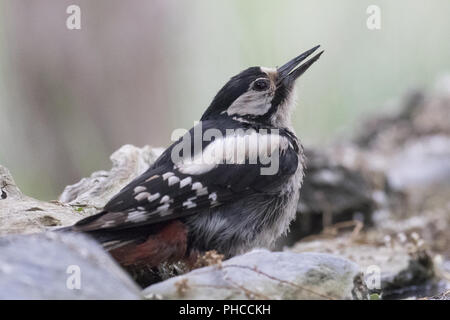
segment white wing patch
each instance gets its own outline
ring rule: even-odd
[[[218,164],[252,164],[263,163],[267,164],[268,157],[272,157],[277,151],[280,155],[280,152],[288,148],[289,143],[288,139],[275,133],[260,133],[252,129],[247,131],[241,130],[232,135],[228,135],[222,138],[217,138],[206,147],[202,152],[195,155],[191,158],[183,159],[174,166],[183,174],[196,175],[203,174],[217,167]],[[180,188],[186,185],[183,179],[180,183]]]

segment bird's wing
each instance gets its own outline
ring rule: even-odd
[[[176,162],[171,161],[170,157],[171,147],[160,157],[150,169],[133,181],[112,198],[101,213],[82,220],[75,225],[75,230],[90,231],[105,229],[122,229],[152,224],[186,216],[235,201],[245,196],[256,194],[266,194],[278,191],[287,178],[295,173],[299,161],[297,153],[290,142],[281,149],[281,150],[278,157],[276,171],[271,174],[262,174],[260,163],[252,164],[239,164],[239,156],[231,163],[217,163],[216,159],[196,162],[195,156],[186,161]],[[227,152],[231,147],[230,140],[217,139],[207,145],[202,154],[208,154],[213,157],[220,153],[218,149],[225,150],[221,156],[226,157]],[[248,160],[252,153],[248,151],[241,156]]]

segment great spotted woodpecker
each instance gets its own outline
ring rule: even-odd
[[[156,267],[161,263],[187,259],[193,255],[213,249],[227,257],[244,252],[254,247],[270,247],[278,237],[287,231],[290,223],[295,217],[299,191],[303,178],[304,160],[303,149],[291,125],[290,116],[294,101],[294,83],[321,55],[323,51],[301,64],[320,46],[316,46],[278,68],[251,67],[231,78],[217,94],[201,118],[200,122],[164,152],[148,170],[130,183],[108,202],[101,212],[80,221],[69,229],[73,231],[86,232],[98,240],[125,267],[140,266]],[[262,154],[277,162],[274,166],[263,160]],[[199,146],[195,146],[196,135],[201,135]],[[263,172],[271,167],[273,172]]]

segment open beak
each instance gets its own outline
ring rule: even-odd
[[[278,73],[278,83],[284,85],[288,87],[292,86],[297,78],[301,75],[316,61],[317,61],[323,52],[323,50],[304,63],[298,66],[300,62],[304,61],[307,58],[321,46],[319,45],[306,51],[277,69]]]

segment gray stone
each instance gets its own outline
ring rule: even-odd
[[[436,185],[449,185],[450,175],[450,74],[440,78],[432,89],[427,91],[415,91],[408,94],[396,107],[399,111],[391,115],[375,116],[363,122],[360,133],[354,139],[361,149],[359,158],[363,158],[363,167],[372,170],[385,171],[389,184],[393,187],[402,190],[418,186],[432,187]]]
[[[0,165],[0,236],[10,234],[42,232],[51,227],[74,224],[73,223],[88,215],[84,210],[78,211],[76,207],[71,206],[57,202],[48,202],[40,201],[24,195],[16,185],[8,170]]]
[[[13,235],[0,238],[0,299],[141,299],[140,291],[134,283],[97,243],[80,234],[62,233],[46,233],[33,235]],[[79,269],[80,288],[76,289],[77,282],[72,282]]]
[[[450,290],[448,290],[446,291],[434,296],[426,298],[423,299],[426,300],[450,300]]]
[[[16,185],[8,170],[0,165],[0,235],[15,234],[25,234],[45,231],[52,227],[71,225],[83,218],[96,213],[117,193],[128,183],[147,169],[164,150],[160,148],[152,148],[148,146],[141,148],[130,145],[125,145],[111,155],[112,170],[95,172],[90,176],[71,186],[67,186],[58,201],[44,202],[24,195]]]
[[[77,183],[66,187],[61,195],[59,199],[61,202],[76,206],[80,206],[93,207],[97,209],[103,208],[107,202],[125,186],[135,178],[147,170],[152,163],[157,159],[164,149],[160,148],[152,148],[148,146],[140,148],[130,145],[124,145],[110,156],[113,165],[110,171],[100,171],[92,173],[90,177],[84,178]]]
[[[346,259],[333,255],[317,253],[306,253],[300,254],[285,252],[270,252],[266,250],[255,250],[246,254],[232,258],[219,264],[194,270],[184,275],[178,276],[150,286],[144,290],[144,295],[148,298],[179,299],[347,299],[366,298],[365,286],[361,285],[359,267],[354,263]]]
[[[406,143],[404,147],[399,149],[397,153],[389,159],[389,164],[386,164],[386,173],[391,186],[400,190],[417,186],[426,187],[437,185],[450,185],[450,136],[440,135],[433,135],[431,136],[421,137],[413,141]]]
[[[396,295],[398,290],[422,284],[429,280],[433,279],[434,275],[432,259],[425,249],[420,247],[420,241],[413,243],[403,235],[406,238],[401,240],[390,239],[386,245],[382,244],[359,243],[353,240],[348,236],[343,236],[331,239],[321,239],[310,241],[300,242],[292,248],[288,248],[289,252],[305,253],[306,252],[320,252],[339,255],[352,261],[358,264],[360,268],[360,272],[364,274],[369,288],[375,291],[381,291],[384,296]],[[380,287],[376,289],[376,282],[374,277],[375,272],[379,272],[380,278]]]

